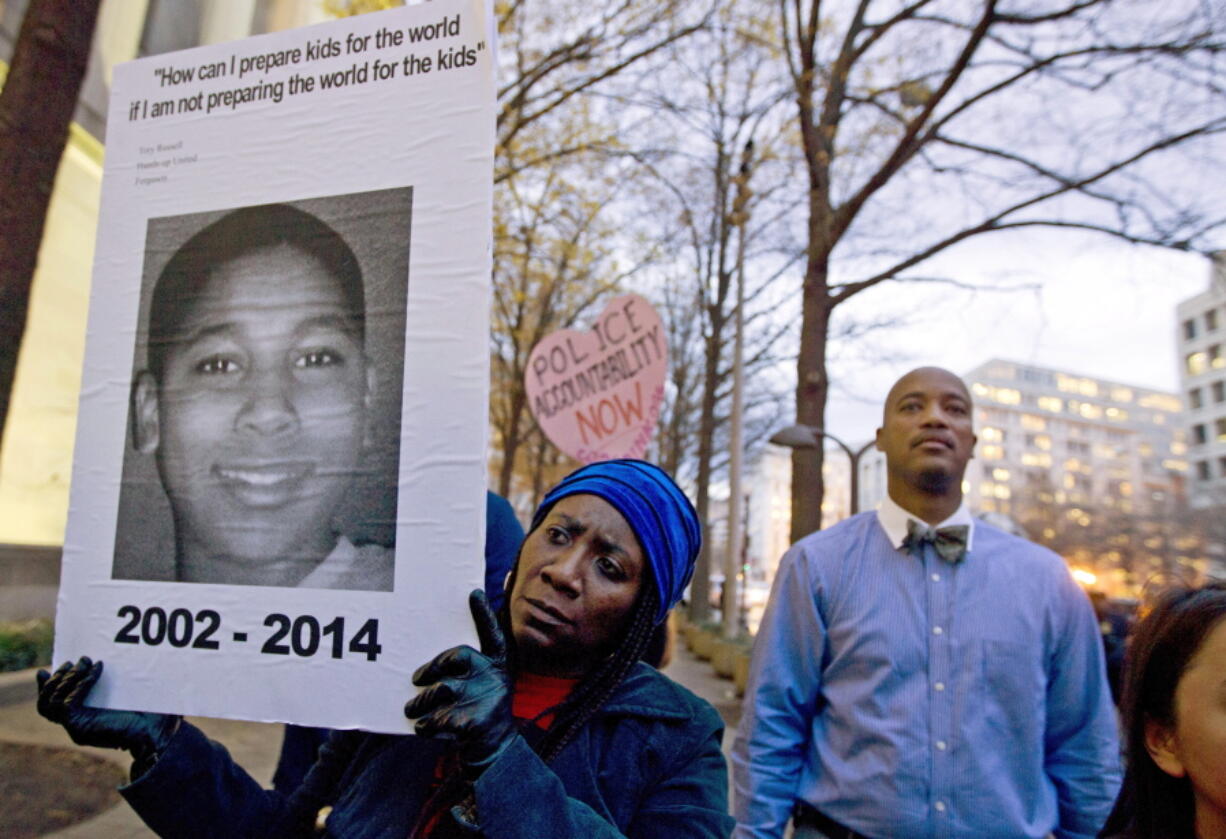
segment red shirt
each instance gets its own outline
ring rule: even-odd
[[[521,672],[513,688],[512,703],[512,715],[518,720],[531,721],[543,730],[547,730],[554,720],[555,715],[552,710],[564,702],[579,680],[545,676],[525,672]]]
[[[517,721],[531,722],[543,731],[548,729],[555,717],[554,710],[563,703],[580,680],[545,676],[524,672],[520,672],[512,689],[512,715]],[[455,754],[442,756],[436,765],[431,787],[436,791],[446,776],[455,769]],[[436,812],[424,829],[424,835],[428,837],[433,834],[445,809]]]

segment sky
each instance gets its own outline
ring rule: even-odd
[[[827,428],[851,444],[868,440],[879,423],[882,399],[895,379],[916,366],[933,364],[962,374],[994,357],[1140,386],[1178,392],[1175,304],[1208,288],[1210,262],[1201,256],[1130,245],[1103,237],[1054,231],[1032,232],[1021,235],[980,238],[925,266],[925,274],[948,277],[964,284],[1023,287],[1018,291],[973,291],[942,284],[888,284],[869,290],[844,305],[843,316],[869,319],[896,315],[902,324],[872,331],[852,344],[837,347],[831,373],[833,387],[827,411]]]

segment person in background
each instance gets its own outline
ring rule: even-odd
[[[498,611],[505,600],[504,583],[514,564],[517,552],[525,533],[506,498],[486,490],[486,523],[484,557],[485,561],[484,589],[493,610]],[[273,789],[288,794],[298,787],[317,758],[319,750],[332,733],[333,729],[293,725],[286,725],[273,781]]]
[[[1226,839],[1226,581],[1215,581],[1198,588],[1179,587],[1166,592],[1136,628],[1126,657],[1121,709],[1126,740],[1127,771],[1119,799],[1101,835],[1121,839]]]
[[[1122,673],[1129,632],[1129,622],[1126,616],[1113,609],[1111,602],[1103,592],[1092,589],[1089,594],[1098,622],[1103,645],[1107,674],[1113,702],[1118,706],[1120,701],[1122,686]]]
[[[962,380],[944,369],[915,369],[897,381],[887,396],[875,443],[886,459],[888,495],[876,511],[862,513],[800,540],[783,556],[754,647],[750,678],[733,755],[736,839],[779,839],[792,816],[797,839],[983,839],[1039,839],[1053,833],[1059,839],[1089,839],[1101,828],[1119,784],[1116,727],[1096,621],[1088,600],[1058,555],[972,518],[962,495],[962,481],[975,444],[971,396]]]
[[[496,617],[481,590],[469,598],[481,648],[452,647],[418,669],[412,682],[423,689],[405,707],[419,737],[342,731],[331,737],[301,786],[289,796],[261,788],[217,745],[180,717],[86,707],[85,701],[102,668],[86,658],[39,677],[39,710],[82,744],[127,749],[135,756],[131,781],[120,793],[161,837],[247,837],[308,835],[324,812],[323,835],[348,839],[483,836],[493,839],[538,839],[544,835],[593,839],[724,839],[733,827],[727,812],[727,772],[721,751],[722,721],[711,706],[640,660],[653,630],[680,597],[692,574],[702,530],[688,498],[661,469],[641,461],[617,459],[579,468],[549,492],[537,510],[509,581],[507,604]]]

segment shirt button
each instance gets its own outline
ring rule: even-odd
[[[939,573],[934,573],[930,576],[932,580],[938,582],[940,581],[941,577]]]
[[[939,800],[935,802],[934,807],[938,812],[944,812],[946,808],[945,802]]]
[[[946,686],[943,682],[936,682],[934,685],[934,689],[939,692],[944,691]]]
[[[947,744],[944,740],[940,740],[935,743],[937,749],[944,752],[947,748]]]
[[[934,626],[932,631],[934,635],[940,635],[943,633],[943,629],[939,626]]]

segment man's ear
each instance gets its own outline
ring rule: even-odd
[[[370,407],[375,401],[375,389],[379,383],[379,379],[375,374],[374,364],[369,363],[371,359],[367,359],[367,392],[362,398],[362,406],[365,410],[365,427],[362,433],[362,445],[368,449],[373,449],[375,443],[374,422],[370,420]]]
[[[1185,777],[1186,771],[1178,754],[1178,749],[1173,730],[1169,727],[1148,718],[1145,722],[1145,743],[1147,752],[1162,771],[1174,777]]]
[[[157,380],[149,371],[142,371],[138,375],[133,388],[132,399],[132,430],[134,447],[138,452],[149,454],[155,452],[160,442],[160,429]]]
[[[366,367],[366,385],[364,397],[364,407],[369,411],[372,405],[377,389],[377,375],[374,367],[368,360]]]
[[[884,451],[882,445],[881,440],[883,429],[879,427],[876,429],[875,436],[875,449],[879,451]]]
[[[972,444],[970,450],[970,459],[973,459],[975,456],[975,449],[978,443],[978,439],[977,435],[972,434]]]

